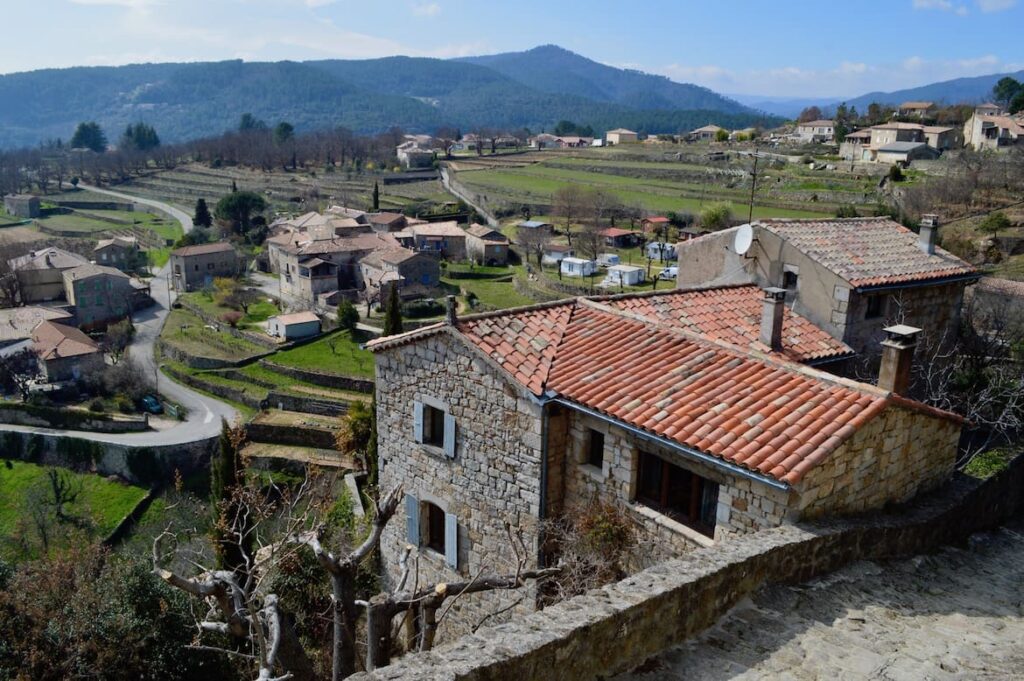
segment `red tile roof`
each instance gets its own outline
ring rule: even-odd
[[[771,348],[759,341],[764,292],[754,284],[703,289],[673,289],[662,292],[620,295],[601,299],[608,306],[638,314],[653,320],[668,322],[681,328],[744,348],[766,353],[772,352]],[[837,358],[853,353],[851,348],[787,307],[784,312],[782,354],[789,359],[798,362]]]
[[[959,417],[874,388],[682,330],[674,323],[657,322],[593,301],[578,299],[463,318],[454,326],[441,324],[368,343],[370,350],[383,350],[439,333],[453,333],[476,347],[534,395],[553,394],[685,447],[792,485],[861,427],[889,406],[912,409],[936,417],[960,421]]]
[[[223,241],[219,242],[187,246],[171,251],[170,255],[184,257],[222,252],[234,252],[234,247],[228,242]]]
[[[611,238],[633,235],[637,234],[630,230],[621,229],[621,228],[610,227],[600,231],[599,234],[604,237]]]
[[[777,219],[759,221],[758,225],[784,239],[805,254],[856,287],[870,287],[896,283],[933,280],[977,273],[974,267],[944,249],[936,247],[934,254],[930,255],[918,248],[918,235],[888,218],[869,217],[865,218],[789,220]]]

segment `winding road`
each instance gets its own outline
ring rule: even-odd
[[[129,353],[144,372],[156,379],[159,392],[171,401],[181,404],[187,411],[186,420],[165,429],[123,434],[111,434],[9,425],[4,425],[2,429],[23,432],[73,436],[81,439],[140,447],[165,446],[190,443],[219,435],[223,418],[232,423],[238,416],[238,412],[230,406],[173,381],[158,371],[155,359],[155,343],[170,311],[171,293],[168,283],[169,264],[155,272],[151,284],[151,294],[155,304],[132,315],[137,332]],[[90,191],[158,209],[180,221],[185,232],[191,231],[193,224],[191,217],[183,211],[156,200],[138,197],[114,191],[82,185]]]

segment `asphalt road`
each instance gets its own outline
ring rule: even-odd
[[[154,351],[154,346],[170,310],[171,296],[168,285],[168,265],[156,271],[151,283],[151,295],[156,303],[132,316],[138,332],[128,353],[142,371],[157,382],[159,393],[188,409],[186,420],[166,429],[124,434],[112,434],[5,425],[3,429],[23,432],[57,434],[71,434],[81,439],[138,446],[153,446],[183,444],[219,435],[222,418],[232,423],[238,416],[238,412],[229,405],[194,391],[173,381],[157,370]],[[109,190],[87,187],[89,191],[161,209],[180,221],[185,232],[190,232],[193,226],[191,217],[184,212],[161,202]]]

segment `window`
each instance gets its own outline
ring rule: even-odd
[[[436,407],[424,405],[423,433],[422,442],[436,446],[443,446],[444,436],[444,412]]]
[[[798,273],[793,271],[788,270],[783,272],[783,288],[788,289],[794,289],[797,287],[798,277]]]
[[[195,264],[194,265],[194,271],[198,272],[199,270],[199,264],[197,263]]]
[[[885,295],[875,295],[867,297],[867,304],[865,316],[866,319],[874,319],[882,317],[885,312]]]
[[[454,459],[456,451],[456,426],[454,416],[448,412],[446,406],[435,401],[429,403],[417,401],[414,405],[414,433],[416,442],[443,449],[446,456]]]
[[[603,459],[605,440],[604,433],[590,428],[586,463],[599,469],[603,468]]]
[[[415,495],[407,494],[405,498],[405,506],[407,526],[407,540],[410,545],[418,547],[424,546],[444,556],[445,563],[452,569],[458,570],[458,520],[455,515],[444,510],[437,504],[425,501],[421,502]]]
[[[718,492],[717,484],[652,454],[641,452],[636,496],[637,500],[710,537],[714,537]]]
[[[175,274],[179,274],[181,273],[181,269],[180,264],[175,264],[174,267],[174,272]]]
[[[433,503],[424,503],[424,514],[426,517],[426,521],[425,525],[426,535],[423,540],[423,544],[441,554],[445,554],[445,512]]]

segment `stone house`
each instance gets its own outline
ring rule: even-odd
[[[65,310],[51,307],[35,306],[24,306],[11,308],[0,309],[0,349],[6,348],[16,344],[21,344],[30,339],[35,328],[43,321],[53,321],[63,324],[73,324],[73,315]]]
[[[924,119],[934,116],[936,109],[935,103],[927,101],[909,101],[900,104],[897,108],[897,115],[903,117]]]
[[[964,144],[976,150],[1004,150],[1020,143],[1024,138],[1024,116],[1014,117],[1003,115],[987,115],[976,112],[964,125],[963,134]]]
[[[28,219],[36,218],[41,216],[41,203],[39,197],[33,195],[23,194],[16,194],[4,196],[4,209],[7,214],[16,217]]]
[[[145,264],[145,260],[137,238],[133,236],[119,236],[98,241],[93,250],[93,258],[95,263],[102,266],[109,266],[124,271],[130,271],[139,268]]]
[[[707,336],[612,299],[577,299],[456,319],[453,305],[445,322],[367,344],[376,357],[380,485],[383,491],[402,484],[406,501],[384,532],[380,550],[392,580],[405,545],[417,547],[422,581],[465,579],[483,568],[500,573],[515,566],[504,523],[523,530],[535,566],[550,559],[540,535],[540,522],[599,500],[618,505],[628,517],[651,559],[673,556],[739,534],[824,515],[874,510],[937,486],[952,473],[962,419],[902,397],[914,342],[896,334],[887,348],[891,360],[879,387],[843,380],[786,359],[780,352],[760,352]],[[495,592],[460,604],[452,620],[471,623],[483,613],[513,599]],[[688,292],[672,292],[677,301]]]
[[[834,122],[831,120],[815,120],[811,121],[798,123],[796,130],[795,136],[800,142],[820,143],[833,141],[834,137]]]
[[[440,267],[437,259],[428,255],[404,249],[381,250],[372,253],[360,261],[363,284],[369,291],[369,298],[384,302],[389,294],[388,286],[398,286],[400,297],[404,299],[434,294],[440,283]]]
[[[428,168],[432,167],[436,157],[436,152],[432,149],[422,147],[419,142],[412,140],[407,140],[396,147],[396,155],[402,167],[408,169]]]
[[[239,271],[239,257],[232,245],[225,241],[182,247],[171,252],[169,262],[171,269],[174,289],[178,292],[199,290],[212,285],[214,279],[220,277],[235,277]]]
[[[905,167],[915,160],[931,160],[937,158],[940,154],[938,150],[932,148],[923,142],[894,142],[878,147],[874,152],[872,160],[876,162],[889,165],[898,164]]]
[[[466,232],[460,227],[456,221],[445,221],[443,222],[415,224],[409,227],[408,231],[412,234],[413,246],[416,251],[425,252],[450,261],[466,261]]]
[[[509,240],[499,231],[490,227],[474,223],[465,230],[466,248],[468,258],[475,263],[483,265],[504,265],[508,263]]]
[[[104,328],[108,325],[129,316],[133,308],[136,291],[129,276],[116,268],[92,264],[86,264],[63,272],[65,296],[68,302],[75,307],[76,317],[79,327],[88,330]]]
[[[39,359],[41,368],[48,382],[58,382],[78,379],[85,375],[101,371],[104,366],[103,354],[98,345],[82,331],[74,327],[43,320],[32,333],[33,349]]]
[[[323,296],[337,293],[352,298],[365,287],[359,262],[374,252],[399,250],[400,246],[392,234],[369,231],[336,238],[300,243],[290,246],[280,246],[279,263],[281,298],[287,306],[302,309],[309,309],[320,305]]]
[[[677,287],[684,288],[709,285],[749,283],[786,289],[793,309],[860,353],[875,353],[886,326],[898,321],[925,329],[930,340],[952,339],[958,334],[961,304],[966,286],[980,277],[974,267],[937,245],[938,219],[930,215],[918,234],[887,218],[812,219],[800,220],[771,219],[754,222],[754,245],[745,255],[736,254],[733,244],[737,227],[677,244],[679,267]]]
[[[374,231],[383,232],[395,232],[403,230],[408,224],[406,216],[400,213],[381,212],[379,213],[373,213],[368,215],[368,220]]]
[[[612,145],[630,143],[636,143],[639,138],[638,133],[627,129],[620,128],[607,131],[605,135],[605,144]]]
[[[63,272],[87,264],[89,260],[79,255],[53,246],[32,251],[25,255],[9,260],[8,265],[18,278],[21,295],[21,302],[25,304],[38,302],[58,300],[64,296],[64,287]]]
[[[718,133],[726,130],[714,124],[710,124],[691,131],[687,136],[688,139],[692,141],[714,141],[717,139]]]

